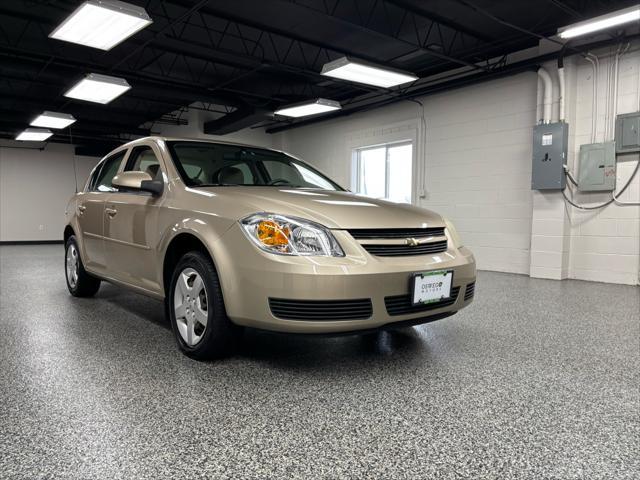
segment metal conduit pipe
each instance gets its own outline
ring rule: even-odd
[[[548,72],[542,67],[540,67],[537,72],[543,83],[544,94],[543,107],[543,123],[548,124],[551,120],[552,98],[552,81],[550,76]]]

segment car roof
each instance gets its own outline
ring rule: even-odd
[[[245,147],[257,148],[267,150],[278,151],[268,147],[243,143],[220,140],[198,138],[180,137],[152,136],[149,136],[141,138],[126,143],[117,148],[134,146],[144,142],[153,141],[157,142],[162,141],[166,142],[169,141],[187,141],[192,142],[213,143],[222,144]]]

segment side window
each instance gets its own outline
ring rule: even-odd
[[[92,171],[90,179],[88,183],[87,184],[86,191],[93,191],[97,181],[97,179],[102,169],[103,165],[103,163],[99,163],[93,171]]]
[[[134,148],[131,153],[127,162],[127,164],[124,170],[127,171],[139,171],[148,173],[154,180],[162,180],[162,173],[159,162],[151,147],[147,146],[140,146]]]
[[[116,154],[113,156],[105,160],[90,190],[102,192],[114,192],[118,189],[112,185],[112,179],[117,173],[122,160],[126,154],[126,150]]]

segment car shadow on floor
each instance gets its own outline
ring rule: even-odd
[[[260,362],[265,362],[276,368],[289,369],[294,366],[298,368],[306,366],[315,368],[347,362],[358,362],[403,357],[408,359],[412,356],[424,357],[429,354],[429,346],[418,329],[409,327],[400,329],[347,335],[307,335],[272,332],[250,328],[245,329],[237,352],[230,360],[240,358]],[[172,335],[169,320],[165,317],[164,304],[154,299],[131,293],[107,284],[100,291],[96,300],[107,302],[110,309],[117,310],[130,315],[132,320],[147,321],[166,330],[168,335]]]
[[[144,320],[148,321],[171,332],[171,325],[165,315],[164,306],[163,302],[155,299],[127,291],[112,285],[103,285],[96,297],[96,300],[108,302],[112,308],[125,310],[126,312]]]
[[[315,336],[279,333],[250,329],[246,329],[237,355],[244,358],[263,363],[267,363],[274,368],[289,369],[293,368],[300,369],[345,366],[348,364],[361,363],[369,364],[391,360],[396,362],[400,357],[408,361],[412,358],[429,356],[429,346],[414,328],[374,332],[360,335],[356,334],[344,336]]]

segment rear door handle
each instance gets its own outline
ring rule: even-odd
[[[117,210],[112,208],[105,208],[105,211],[110,218],[112,218],[117,214]]]

